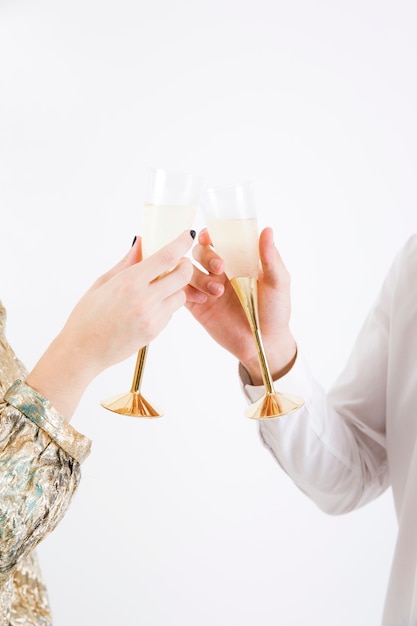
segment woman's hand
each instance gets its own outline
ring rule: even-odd
[[[125,359],[156,337],[169,321],[174,312],[186,302],[185,288],[191,279],[193,271],[192,263],[184,256],[193,243],[189,230],[155,254],[142,261],[141,242],[139,237],[130,251],[117,265],[98,279],[76,305],[62,330],[28,376],[26,382],[50,400],[60,412],[69,418],[88,384],[105,369]]]
[[[261,384],[262,380],[255,343],[246,317],[231,284],[224,273],[224,262],[213,250],[208,232],[205,230],[200,233],[198,243],[193,252],[195,260],[202,266],[204,272],[195,267],[192,279],[187,292],[187,307],[196,319],[218,343],[237,357],[247,370],[254,384]],[[290,277],[274,244],[272,228],[267,228],[262,231],[259,241],[260,265],[258,288],[258,303],[261,332],[272,376],[276,379],[288,371],[294,361],[296,353],[296,345],[289,329],[290,311]]]

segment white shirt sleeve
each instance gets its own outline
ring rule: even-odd
[[[341,514],[361,506],[381,494],[389,485],[385,432],[386,422],[386,384],[389,341],[389,316],[391,287],[395,272],[395,265],[387,278],[377,302],[367,319],[357,340],[346,368],[329,394],[314,380],[302,354],[298,354],[295,364],[289,373],[280,379],[276,389],[285,393],[302,396],[306,402],[303,407],[283,417],[260,421],[260,438],[283,469],[301,490],[307,494],[321,509],[332,514]],[[263,392],[263,387],[253,387],[241,367],[241,376],[245,392],[250,401],[255,401]]]

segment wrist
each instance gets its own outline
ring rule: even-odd
[[[51,344],[25,379],[26,384],[49,400],[54,407],[69,421],[89,383],[94,379],[98,372],[93,371],[90,365],[81,352],[72,345],[67,345],[65,338],[60,334]]]
[[[275,381],[287,374],[291,369],[296,361],[297,353],[297,345],[291,334],[283,338],[278,339],[264,338],[264,346],[268,365],[273,381]],[[257,354],[246,360],[241,360],[241,363],[246,370],[250,377],[253,385],[263,385],[263,380],[262,373]]]

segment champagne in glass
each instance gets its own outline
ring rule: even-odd
[[[156,252],[178,236],[185,230],[189,230],[192,226],[203,186],[203,180],[189,174],[169,171],[157,168],[150,168],[148,174],[148,178],[145,194],[145,202],[142,214],[142,255],[144,259]],[[105,401],[101,403],[104,408],[117,413],[131,416],[151,418],[163,416],[162,412],[146,400],[141,392],[141,386],[148,349],[148,345],[144,345],[138,352],[135,369],[130,391]]]
[[[259,326],[257,291],[259,264],[259,241],[256,210],[249,182],[222,189],[210,189],[205,192],[203,205],[208,231],[217,253],[225,260],[225,272],[233,287],[246,314],[255,342],[265,390],[265,394],[247,409],[246,416],[255,419],[268,419],[287,414],[302,406],[303,402],[301,398],[285,395],[275,390],[266,357]]]

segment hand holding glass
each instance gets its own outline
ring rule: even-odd
[[[265,394],[247,409],[246,416],[255,419],[265,419],[278,417],[290,413],[303,405],[303,399],[286,395],[275,391],[267,361],[260,331],[259,323],[257,293],[259,262],[259,242],[256,211],[249,182],[228,188],[207,190],[203,197],[203,208],[209,233],[216,252],[225,260],[225,272],[233,287],[246,314],[255,342],[265,390]]]
[[[145,194],[145,202],[142,215],[142,255],[144,259],[156,252],[178,236],[184,231],[191,229],[196,211],[203,184],[202,180],[189,174],[176,172],[170,172],[163,169],[150,169]],[[138,351],[135,370],[130,391],[100,403],[104,408],[117,413],[131,416],[151,418],[162,416],[162,412],[147,401],[141,393],[141,386],[148,348],[147,344]]]

